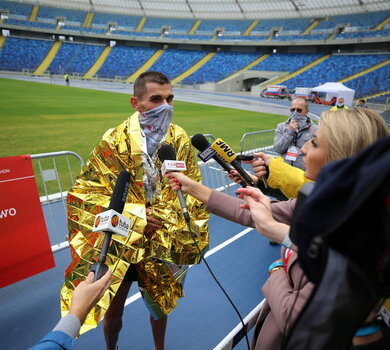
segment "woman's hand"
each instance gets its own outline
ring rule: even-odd
[[[192,187],[196,186],[197,182],[196,182],[188,177],[182,173],[178,172],[171,172],[164,175],[164,176],[168,178],[170,185],[172,189],[177,190],[181,189],[183,193],[188,193],[190,192]]]
[[[89,273],[86,279],[78,284],[73,293],[69,314],[74,314],[80,321],[82,325],[84,323],[85,319],[89,312],[96,304],[103,295],[108,288],[111,282],[112,273],[109,269],[100,279],[93,283],[94,277],[94,273],[92,272]]]
[[[257,178],[260,179],[264,176],[266,176],[268,171],[267,168],[272,158],[272,157],[269,156],[261,152],[253,153],[255,157],[253,161],[251,161],[252,168]]]
[[[191,179],[185,175],[181,173],[177,172],[171,172],[163,175],[168,178],[170,185],[173,190],[177,190],[181,189],[185,193],[190,195],[203,203],[207,203],[210,196],[212,190],[208,187],[201,184]]]
[[[229,174],[228,175],[229,178],[237,184],[242,185],[240,184],[244,181],[243,180],[240,175],[236,170],[231,170]],[[256,183],[258,180],[259,179],[255,176],[249,173],[247,173],[250,178]]]
[[[271,204],[271,200],[258,189],[250,187],[236,189],[240,197],[246,202],[240,206],[245,209],[249,209],[257,230],[266,237],[275,242],[281,243],[288,234],[290,228],[288,225],[275,221],[272,215]]]

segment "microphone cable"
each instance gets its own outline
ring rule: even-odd
[[[219,287],[235,311],[239,318],[242,325],[245,336],[247,346],[248,350],[250,350],[250,345],[247,332],[247,328],[244,323],[243,319],[238,309],[224,288],[215,275],[205,258],[204,255],[195,239],[194,233],[192,232],[190,219],[185,217],[186,223],[193,241],[201,257],[202,262],[203,261],[212,277]]]

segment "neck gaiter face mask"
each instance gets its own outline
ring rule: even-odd
[[[173,113],[173,107],[166,103],[151,110],[144,112],[140,112],[140,116],[139,119],[141,127],[146,137],[148,154],[151,156],[155,151],[166,134],[172,119]]]

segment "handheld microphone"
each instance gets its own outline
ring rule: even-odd
[[[126,171],[122,171],[119,175],[116,182],[110,202],[109,206],[109,210],[114,210],[121,214],[123,211],[126,201],[129,189],[130,183],[130,173]],[[92,265],[90,271],[95,272],[94,281],[96,281],[102,277],[107,271],[108,267],[105,263],[106,258],[112,234],[113,233],[105,230],[105,235],[101,251],[100,252],[98,262]]]
[[[219,138],[213,142],[210,147],[211,148],[216,151],[220,158],[227,163],[232,165],[237,172],[239,173],[242,178],[248,185],[253,187],[257,187],[253,180],[241,166],[241,165],[237,159],[237,154],[221,139]]]
[[[165,169],[164,174],[169,172],[172,171],[184,170],[186,169],[181,166],[178,168],[166,166],[169,165],[169,162],[176,161],[176,153],[174,149],[171,145],[167,144],[163,144],[165,145],[162,145],[158,153],[159,158],[163,163],[163,169]],[[187,206],[182,192],[181,189],[177,189],[179,190],[176,190],[177,194],[183,213],[183,215],[188,225],[189,223],[190,225],[190,219]]]
[[[197,134],[192,137],[191,141],[193,146],[201,152],[205,151],[208,147],[209,149],[210,144],[207,140],[204,135],[200,134]],[[215,155],[211,157],[226,171],[227,171],[229,174],[232,169],[229,165],[216,154]]]

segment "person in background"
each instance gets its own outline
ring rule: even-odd
[[[344,104],[345,102],[343,97],[339,97],[337,100],[336,105],[329,110],[334,111],[339,111],[345,109],[349,109],[349,107]]]
[[[166,182],[161,180],[161,162],[157,156],[163,143],[171,145],[175,149],[178,159],[186,163],[186,174],[196,181],[201,181],[201,175],[190,139],[184,129],[172,123],[174,97],[170,81],[164,74],[154,71],[148,71],[141,74],[134,83],[134,94],[130,99],[130,103],[135,112],[118,126],[107,131],[100,142],[94,149],[72,188],[68,191],[68,204],[69,242],[71,247],[72,261],[65,273],[65,282],[61,291],[62,310],[68,310],[73,287],[80,278],[88,274],[91,262],[94,262],[100,251],[102,243],[102,235],[91,232],[94,215],[108,207],[117,176],[122,171],[128,171],[130,175],[129,193],[122,213],[132,221],[128,238],[113,234],[106,263],[113,271],[113,281],[105,296],[90,313],[81,332],[86,331],[96,326],[104,316],[103,327],[107,350],[115,350],[122,326],[122,318],[128,293],[133,282],[137,281],[144,301],[149,311],[155,350],[163,350],[168,315],[177,305],[177,301],[184,296],[184,279],[189,265],[200,263],[201,256],[193,241],[193,236],[201,251],[207,249],[209,241],[208,228],[209,214],[205,211],[205,206],[192,198],[187,199],[188,212],[192,221],[192,236],[185,220],[176,194]],[[137,332],[137,324],[127,325],[127,331]]]
[[[356,107],[361,108],[368,108],[367,104],[365,99],[359,99],[358,104]]]
[[[275,151],[281,155],[286,163],[299,168],[303,169],[303,160],[302,162],[303,155],[300,151],[300,149],[306,142],[312,138],[318,127],[310,119],[307,115],[309,113],[308,102],[303,98],[293,99],[290,110],[291,114],[287,121],[278,124],[275,132],[274,145]]]
[[[79,334],[80,328],[84,322],[87,315],[103,295],[110,285],[112,273],[110,269],[100,279],[93,283],[94,273],[90,272],[85,280],[79,283],[74,291],[69,312],[66,316],[62,317],[53,330],[44,337],[35,345],[28,350],[69,350],[73,348],[76,336]]]
[[[66,86],[70,86],[69,74],[65,73],[67,74],[64,74],[64,78],[66,83]]]

